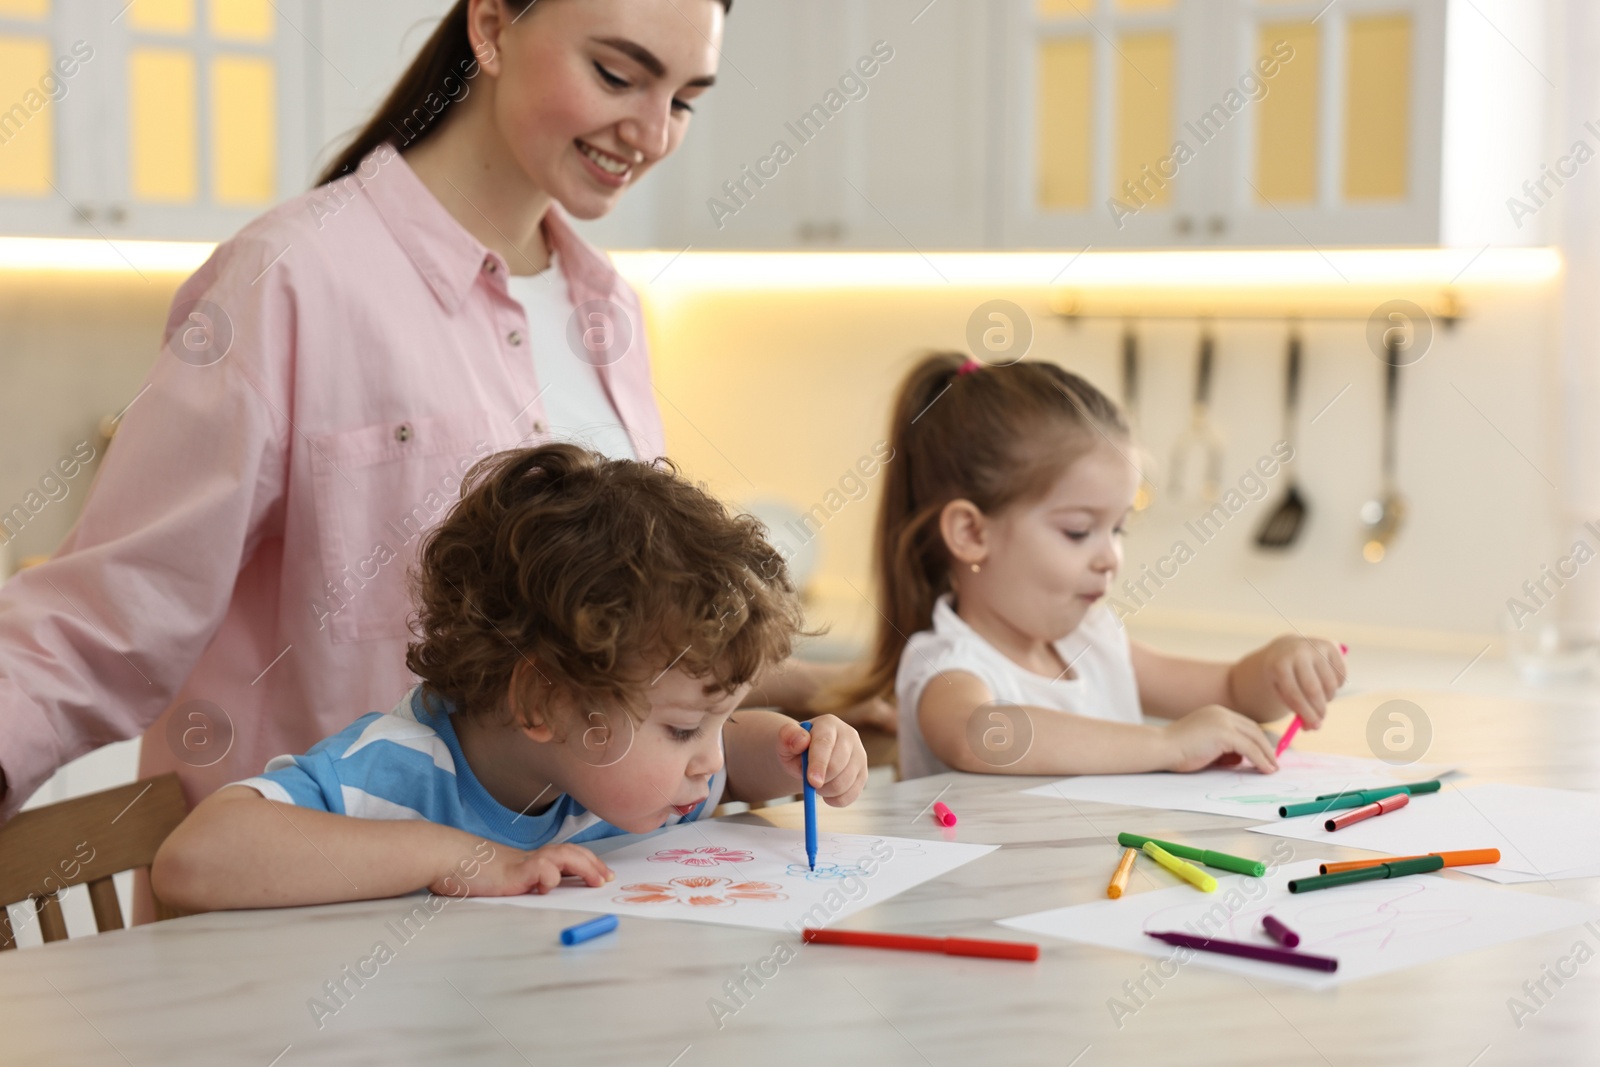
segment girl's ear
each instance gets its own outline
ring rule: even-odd
[[[981,510],[969,500],[957,499],[946,504],[939,514],[939,527],[943,541],[954,562],[959,565],[981,564],[987,556],[987,521]]]
[[[500,76],[499,49],[501,34],[516,20],[508,10],[503,0],[481,0],[468,6],[468,37],[474,56],[482,70],[494,77]]]

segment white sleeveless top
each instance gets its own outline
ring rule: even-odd
[[[1137,724],[1143,720],[1126,630],[1103,600],[1092,607],[1078,628],[1053,644],[1064,663],[1071,665],[1077,677],[1054,679],[1033,672],[1013,662],[970,627],[954,610],[949,592],[934,605],[933,629],[912,634],[900,659],[896,682],[899,728],[899,759],[901,778],[908,779],[953,770],[932,754],[921,733],[918,716],[919,702],[928,683],[944,672],[963,671],[983,681],[997,703],[1061,711],[1100,719]]]

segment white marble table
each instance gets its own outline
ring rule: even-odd
[[[677,922],[626,920],[616,935],[564,950],[555,936],[573,915],[453,902],[403,945],[387,927],[416,901],[387,901],[297,909],[204,915],[0,955],[0,1064],[238,1064],[253,1067],[370,1063],[519,1064],[1079,1064],[1419,1064],[1600,1064],[1600,958],[1588,962],[1533,1016],[1516,1026],[1506,1003],[1580,938],[1576,928],[1317,993],[1191,966],[1118,1027],[1106,1005],[1148,960],[1119,952],[1045,939],[1036,965],[798,944],[789,935]],[[943,832],[920,811],[938,791],[959,814],[958,839],[1005,846],[951,874],[859,914],[847,926],[946,935],[1016,938],[992,919],[1102,898],[1119,828],[1200,841],[1226,851],[1264,855],[1269,840],[1243,831],[1244,821],[1215,816],[1046,801],[1017,795],[1039,779],[950,775],[875,789],[848,812],[826,811],[826,829],[936,838]],[[1475,778],[1589,789],[1600,783],[1600,714],[1594,701],[1533,702],[1416,692],[1403,694],[1429,712],[1436,737],[1428,760],[1461,762]],[[319,1028],[307,1003],[381,939],[398,948],[393,958]],[[746,966],[768,957],[781,938],[798,950],[719,1030],[708,1005]],[[1306,747],[1363,755],[1367,713],[1393,692],[1341,700],[1334,725]],[[1598,881],[1568,881],[1510,889],[1600,902]],[[801,826],[797,804],[761,812],[778,825]]]

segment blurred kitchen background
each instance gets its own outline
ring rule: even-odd
[[[918,352],[943,348],[1056,360],[1122,398],[1136,366],[1136,423],[1152,463],[1152,494],[1128,532],[1126,577],[1160,576],[1118,596],[1136,635],[1202,654],[1232,654],[1290,628],[1350,643],[1355,684],[1549,691],[1582,700],[1596,650],[1597,566],[1572,557],[1576,541],[1600,551],[1596,432],[1600,264],[1599,12],[1579,0],[736,0],[717,88],[699,102],[686,144],[586,235],[610,251],[644,299],[671,456],[720,494],[765,516],[803,574],[813,623],[830,627],[809,654],[836,659],[858,655],[875,621],[867,550],[878,485],[855,470],[882,440],[892,386]],[[297,194],[377,103],[447,7],[444,0],[17,0],[1,0],[0,144],[0,499],[10,568],[51,552],[70,528],[98,464],[65,478],[62,459],[101,454],[153,361],[172,291],[217,241],[274,202]],[[1294,475],[1305,517],[1279,526],[1274,549],[1256,541],[1289,486],[1281,472],[1202,543],[1191,525],[1210,505],[1171,492],[1173,448],[1190,439],[1201,332],[1214,338],[1209,457],[1227,490],[1281,439],[1290,334],[1302,341]],[[131,742],[85,757],[34,798],[40,804],[132,773]],[[1392,422],[1399,527],[1374,532],[1383,494],[1387,338],[1403,356]],[[1181,538],[1194,558],[1171,562]]]

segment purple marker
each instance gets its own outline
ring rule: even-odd
[[[1300,936],[1291,930],[1284,924],[1271,915],[1265,915],[1262,920],[1263,926],[1268,935],[1281,944],[1289,948],[1295,948],[1300,942]]]
[[[1300,953],[1284,949],[1224,940],[1212,939],[1176,932],[1160,932],[1146,931],[1147,935],[1171,945],[1205,951],[1329,972],[1337,970],[1338,962],[1335,958]]]

